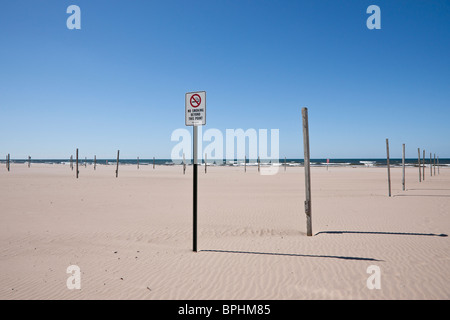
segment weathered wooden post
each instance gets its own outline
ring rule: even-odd
[[[119,151],[121,150],[118,150],[117,153],[116,169],[116,179],[118,176],[119,162]]]
[[[405,144],[403,144],[402,147],[402,190],[405,191]]]
[[[432,169],[432,153],[430,153],[430,176],[434,175],[433,174]]]
[[[420,152],[420,148],[418,148],[418,159],[419,175],[419,182],[421,182],[421,167]]]
[[[435,177],[436,174],[436,154],[434,153],[433,168],[433,173]]]
[[[70,167],[73,172],[73,155],[71,155],[70,160]]]
[[[76,177],[78,180],[79,172],[78,165],[79,161],[78,154],[78,147],[76,150]]]
[[[85,157],[85,162],[84,165],[86,169],[87,163],[87,157]]]
[[[303,130],[304,159],[305,183],[305,210],[307,221],[307,236],[312,236],[312,214],[311,191],[310,166],[310,158],[309,137],[308,114],[307,108],[302,108]]]
[[[257,160],[258,164],[258,172],[260,172],[260,159],[259,155]]]
[[[244,157],[244,172],[246,172],[246,162],[247,164],[246,158],[246,154]]]
[[[284,159],[284,171],[286,171],[286,156]]]
[[[423,165],[422,170],[422,180],[425,181],[425,167],[426,169],[425,160],[425,150],[423,150],[422,165]]]
[[[137,169],[139,169],[139,157],[137,157]]]
[[[185,174],[186,168],[185,153],[183,153],[183,174]]]
[[[440,174],[440,170],[439,159],[439,155],[437,158],[438,173],[438,176]]]
[[[388,180],[388,192],[390,198],[391,196],[391,187],[390,170],[389,153],[389,143],[387,138],[386,140],[386,144],[387,158],[387,162]]]
[[[205,152],[205,161],[204,159],[205,165],[205,175],[207,172],[207,155]]]
[[[7,157],[7,169],[9,173],[10,170],[10,154],[8,154]]]
[[[96,170],[96,155],[94,155],[94,170]]]
[[[155,169],[155,157],[153,157],[153,169]]]
[[[31,156],[28,156],[28,168],[30,168],[31,162]]]

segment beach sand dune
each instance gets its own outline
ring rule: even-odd
[[[207,175],[199,169],[198,228],[198,253],[192,252],[192,166],[183,175],[181,166],[140,166],[120,166],[119,177],[115,179],[115,166],[80,167],[80,178],[76,179],[68,165],[33,164],[29,169],[26,164],[11,164],[11,171],[0,170],[0,299],[450,299],[450,177],[450,168],[441,168],[439,176],[427,176],[424,182],[418,183],[418,168],[406,168],[406,191],[401,191],[401,168],[391,168],[393,197],[387,197],[386,169],[375,167],[312,168],[312,207],[313,237],[307,237],[304,209],[304,173],[301,167],[287,169],[271,176],[258,175],[256,167],[247,167],[247,173],[236,167],[209,167]],[[69,290],[65,284],[69,276],[65,271],[69,265],[78,265],[81,271],[81,290]],[[370,290],[367,286],[367,268],[372,265],[379,266],[381,289]]]

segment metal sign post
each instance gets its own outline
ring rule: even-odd
[[[185,126],[193,126],[193,251],[197,253],[197,187],[198,165],[198,152],[197,148],[198,140],[198,126],[205,125],[206,123],[206,94],[205,90],[200,92],[196,92],[186,93],[185,98]]]

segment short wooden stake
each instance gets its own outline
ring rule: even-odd
[[[139,157],[137,157],[137,169],[139,169]]]
[[[257,160],[258,164],[258,172],[260,172],[260,158],[258,155],[258,162]]]
[[[10,170],[10,154],[8,154],[7,157],[7,169],[9,173]]]
[[[388,180],[388,194],[390,198],[391,196],[391,187],[390,170],[389,153],[389,143],[387,138],[386,140],[386,144],[387,158],[387,162]]]
[[[425,150],[423,150],[422,165],[423,165],[422,168],[422,180],[425,181],[425,167],[426,169],[425,160]]]
[[[30,168],[31,162],[31,156],[28,156],[28,168]]]
[[[433,168],[433,173],[435,177],[436,174],[436,154],[434,153]]]
[[[116,169],[116,178],[118,177],[119,163],[119,154],[120,150],[118,150],[117,153]]]
[[[434,175],[433,174],[432,169],[432,153],[430,153],[430,176]]]
[[[79,165],[78,151],[78,147],[76,150],[76,178],[78,179],[79,174],[78,163]]]
[[[73,170],[73,155],[71,155],[70,160],[70,165],[72,172]]]
[[[284,171],[286,171],[286,156],[284,159]]]
[[[186,168],[185,153],[183,153],[183,174],[185,174]]]
[[[405,191],[405,144],[403,144],[402,147],[402,190]]]
[[[87,157],[85,157],[85,163],[84,164],[86,169],[87,163]]]
[[[438,169],[440,169],[439,162],[439,155],[437,158],[438,174],[439,175],[440,174],[440,170]]]
[[[204,159],[205,165],[205,175],[207,172],[207,155],[205,152],[205,161]]]
[[[305,184],[305,197],[306,199],[304,203],[305,207],[305,212],[307,220],[307,236],[312,236],[312,212],[311,193],[311,189],[310,166],[310,158],[309,137],[308,114],[307,108],[302,108],[303,132],[304,157]]]
[[[96,170],[96,155],[94,155],[94,170]]]
[[[155,169],[155,157],[153,157],[153,169]]]
[[[419,181],[420,183],[422,179],[421,178],[421,167],[420,152],[420,148],[418,148],[418,159],[419,175]]]
[[[244,172],[246,172],[246,165],[247,161],[246,160],[246,156],[244,156]]]

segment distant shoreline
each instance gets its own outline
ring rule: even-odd
[[[362,158],[346,159],[331,159],[327,165],[327,159],[319,159],[311,159],[311,166],[322,167],[348,167],[352,166],[371,167],[386,167],[386,159],[366,159]],[[178,160],[174,161],[170,159],[139,159],[139,165],[153,165],[153,161],[158,166],[162,165],[169,166],[182,164],[182,160]],[[207,159],[208,166],[244,166],[244,159],[229,161],[224,160],[220,161]],[[70,159],[31,159],[31,164],[70,164]],[[261,166],[271,165],[284,166],[285,160],[280,158],[278,162],[269,159],[261,159]],[[292,167],[303,166],[304,159],[286,159],[286,167]],[[116,159],[97,159],[95,164],[102,165],[111,165],[116,164]],[[119,159],[119,165],[137,165],[137,159]],[[418,159],[405,159],[405,166],[412,167],[418,167]],[[390,165],[394,167],[402,165],[402,158],[394,158],[390,160]],[[439,159],[439,165],[445,167],[450,167],[450,158]],[[28,164],[28,159],[10,159],[11,164]],[[93,165],[95,160],[89,159],[79,158],[79,164],[85,164]],[[247,159],[246,166],[257,166],[257,160]],[[425,159],[425,165],[430,165],[429,159]],[[7,160],[0,160],[0,163],[5,164]],[[186,164],[190,165],[191,160],[187,159]],[[202,165],[205,160],[200,160]]]

